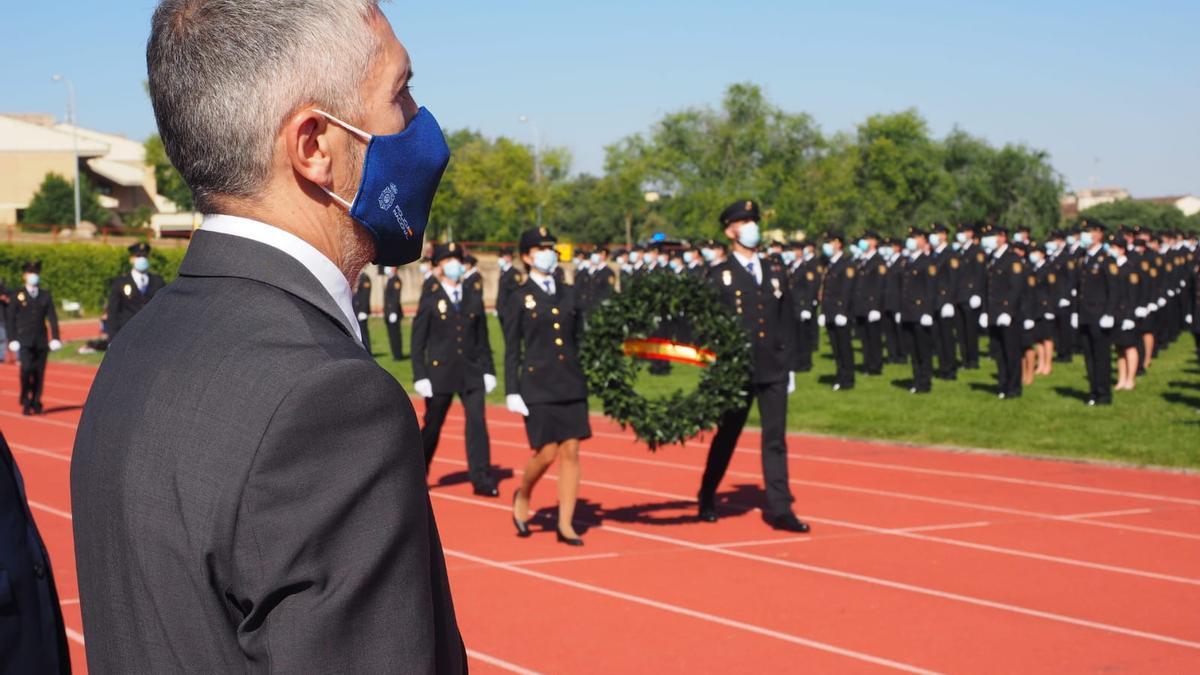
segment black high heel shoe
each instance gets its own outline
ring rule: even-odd
[[[563,534],[561,530],[556,527],[556,531],[557,541],[570,546],[579,547],[584,545],[584,541],[578,537],[568,537]]]
[[[512,519],[513,523],[516,528],[518,537],[522,538],[526,538],[532,535],[532,532],[529,527],[528,521],[523,522],[517,519],[515,512],[515,504],[520,494],[520,487],[514,494],[513,500],[514,512]]]

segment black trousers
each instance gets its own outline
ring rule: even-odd
[[[872,375],[882,374],[883,365],[883,348],[882,321],[870,322],[864,316],[857,319],[861,334],[864,370],[867,374]]]
[[[22,345],[19,352],[20,406],[41,406],[44,377],[49,349],[45,346],[32,346]]]
[[[810,320],[796,320],[796,327],[797,353],[797,372],[806,372],[811,371],[813,364],[812,355],[814,351],[813,339],[814,335],[809,326],[814,321]]]
[[[838,327],[832,324],[833,318],[828,316],[826,325],[836,366],[836,383],[844,389],[853,387],[855,382],[854,367],[854,357],[851,339],[851,326]]]
[[[882,331],[887,351],[887,359],[889,363],[903,363],[905,359],[903,351],[901,347],[900,326],[895,320],[893,312],[885,312],[882,322]]]
[[[1017,325],[1018,319],[1014,319],[1008,327],[990,326],[989,333],[992,343],[992,350],[997,366],[998,393],[1011,397],[1022,394],[1021,370],[1023,351],[1021,344],[1021,327]]]
[[[981,314],[981,309],[972,309],[968,303],[962,303],[956,307],[957,336],[960,354],[964,367],[970,369],[978,368],[980,363],[979,348],[979,318]]]
[[[468,474],[472,484],[478,487],[488,487],[493,485],[490,469],[490,442],[484,414],[485,400],[484,388],[475,388],[457,394],[462,402],[466,419],[466,448],[468,464]],[[425,400],[426,409],[421,432],[427,467],[427,473],[436,452],[442,427],[455,394],[436,394],[431,398]]]
[[[1070,362],[1073,356],[1075,343],[1074,330],[1071,326],[1070,320],[1071,314],[1069,311],[1061,311],[1055,314],[1055,330],[1056,360],[1063,362]]]
[[[913,345],[912,359],[913,379],[913,388],[920,392],[927,392],[931,390],[932,383],[933,333],[933,328],[922,326],[917,322],[907,322],[902,322],[901,329]]]
[[[719,485],[725,474],[748,416],[752,400],[757,398],[762,424],[761,460],[766,492],[766,506],[764,510],[767,516],[774,517],[790,513],[793,500],[788,477],[786,432],[787,396],[787,382],[766,383],[752,383],[745,404],[725,414],[718,424],[717,432],[711,443],[699,493],[701,503],[713,504]]]
[[[403,359],[403,338],[401,328],[402,317],[398,315],[395,323],[387,322],[387,330],[391,352],[394,360],[398,361]]]
[[[958,366],[956,353],[958,344],[955,332],[957,312],[956,316],[949,318],[936,318],[934,328],[938,359],[938,376],[946,379],[955,379]]]
[[[1112,331],[1102,329],[1096,324],[1081,326],[1081,335],[1090,391],[1089,398],[1099,403],[1110,403],[1112,399]]]
[[[358,321],[362,338],[362,342],[366,350],[369,354],[373,353],[371,349],[371,344],[367,321]]]

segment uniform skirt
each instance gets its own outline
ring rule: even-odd
[[[1047,320],[1043,319],[1037,321],[1033,332],[1035,339],[1039,342],[1053,339],[1056,323],[1052,320]]]
[[[549,444],[562,442],[568,440],[583,440],[591,437],[592,433],[590,425],[587,400],[570,401],[572,402],[528,404],[529,415],[525,417],[525,427],[531,448],[537,450]]]
[[[1113,343],[1116,348],[1122,350],[1128,349],[1137,346],[1141,339],[1140,329],[1135,327],[1132,331],[1118,330],[1113,331]]]

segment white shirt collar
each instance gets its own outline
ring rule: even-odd
[[[361,334],[352,303],[352,293],[348,282],[334,263],[309,243],[289,232],[256,220],[222,214],[207,214],[202,221],[201,230],[249,239],[273,247],[300,262],[322,285],[342,311],[355,336],[361,341]]]
[[[541,289],[546,290],[546,282],[549,281],[549,294],[553,296],[556,292],[556,283],[553,276],[545,274],[535,269],[530,269],[529,276]]]
[[[1002,247],[997,248],[993,255],[994,258],[999,258],[1009,249],[1007,244]]]

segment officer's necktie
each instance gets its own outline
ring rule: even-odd
[[[148,281],[145,276],[138,277],[138,289],[140,294],[145,294],[148,285]]]
[[[552,296],[554,294],[553,291],[552,284],[553,282],[549,279],[543,280],[543,285],[547,294]]]
[[[755,267],[754,262],[746,263],[746,269],[750,276],[755,279],[757,284],[757,277],[755,271]]]
[[[454,289],[452,296],[452,302],[457,313],[460,308],[460,292],[458,289]]]

